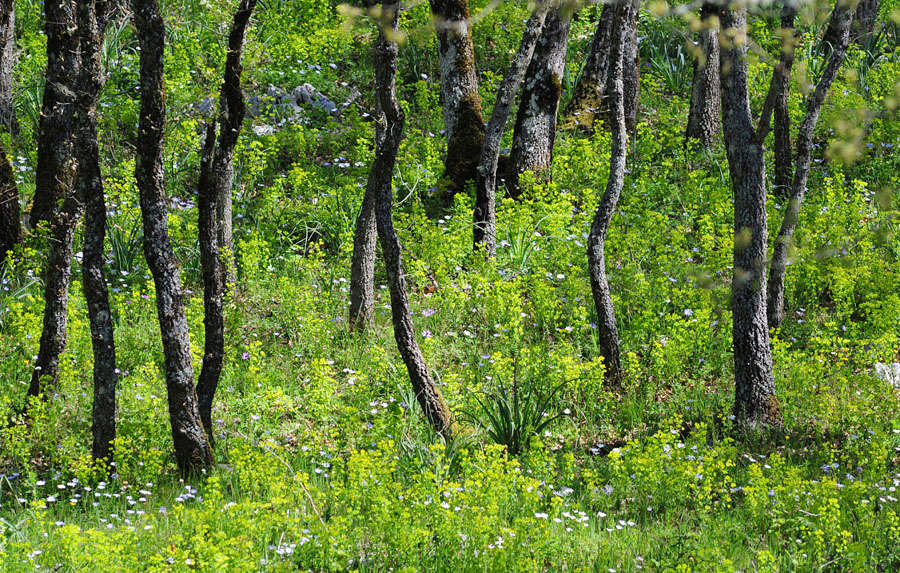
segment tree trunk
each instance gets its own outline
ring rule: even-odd
[[[623,89],[625,122],[628,133],[634,134],[636,127],[640,81],[640,60],[638,48],[639,41],[638,36],[638,18],[641,1],[637,0],[634,4],[634,9],[628,11],[628,21],[623,23],[623,29],[626,34],[624,38],[623,59]],[[609,89],[609,81],[606,89]]]
[[[76,33],[75,6],[73,2],[63,0],[45,2],[45,26],[47,37],[47,68],[38,149],[38,165],[34,206],[32,212],[33,225],[42,220],[50,223],[50,248],[45,278],[45,303],[42,332],[38,354],[27,395],[48,398],[49,393],[55,392],[58,382],[60,357],[66,346],[67,311],[72,269],[73,246],[76,227],[83,211],[83,205],[75,190],[77,171],[74,135],[77,129],[75,113],[76,83],[78,76],[78,38]]]
[[[395,338],[402,357],[406,365],[415,393],[428,421],[434,430],[449,440],[454,429],[451,416],[440,390],[431,377],[415,338],[401,258],[401,246],[394,230],[392,219],[392,174],[402,136],[404,117],[396,96],[395,85],[398,48],[392,37],[396,31],[399,7],[398,3],[382,3],[382,28],[374,50],[374,56],[377,92],[386,121],[384,138],[376,153],[367,184],[376,198],[376,225],[384,256],[389,285]]]
[[[877,20],[880,4],[880,0],[860,0],[858,4],[852,21],[851,36],[851,41],[858,44],[863,47],[867,45],[874,31]]]
[[[13,0],[0,0],[0,127],[5,128],[12,136],[17,133],[17,125],[13,105],[13,74],[15,46],[14,21],[14,9]],[[20,214],[19,195],[14,173],[8,159],[5,147],[0,139],[0,264],[5,260],[7,252],[15,247],[22,239],[22,234]]]
[[[0,139],[0,264],[5,260],[7,252],[13,249],[22,239],[22,233],[20,215],[19,194],[13,170],[7,158],[7,153],[2,141]]]
[[[757,129],[757,142],[762,145],[769,130],[771,118],[774,112],[774,145],[775,185],[773,191],[777,196],[785,198],[789,192],[792,172],[792,155],[790,133],[790,118],[788,108],[788,99],[790,87],[790,77],[796,46],[799,36],[794,28],[795,8],[786,4],[782,9],[781,22],[782,44],[778,63],[774,68],[767,96]]]
[[[198,229],[204,289],[204,321],[205,333],[204,356],[197,388],[200,417],[212,445],[213,439],[211,410],[224,359],[224,297],[227,261],[223,259],[219,244],[217,217],[217,205],[232,195],[234,151],[246,111],[241,86],[241,59],[246,30],[257,0],[242,0],[234,16],[229,38],[223,85],[220,97],[219,138],[217,144],[215,123],[208,127],[198,188]]]
[[[168,203],[165,191],[162,155],[165,123],[164,82],[163,68],[165,31],[157,0],[134,0],[135,21],[140,51],[140,87],[141,101],[135,175],[140,197],[144,236],[144,253],[155,282],[158,314],[165,358],[165,370],[170,418],[178,467],[182,473],[194,473],[213,464],[212,451],[200,418],[197,395],[194,387],[188,328],[179,273],[168,232]]]
[[[487,127],[476,176],[476,196],[473,217],[473,244],[475,249],[482,247],[488,257],[494,257],[496,253],[496,183],[501,139],[505,130],[512,104],[522,82],[526,70],[531,60],[546,19],[550,2],[546,1],[538,4],[525,26],[519,48],[499,88],[494,108]]]
[[[798,131],[795,169],[791,188],[790,197],[779,232],[775,242],[768,286],[768,327],[777,329],[783,321],[784,287],[788,253],[792,237],[798,223],[800,210],[804,196],[810,167],[814,132],[822,105],[835,78],[843,62],[849,42],[850,25],[853,17],[853,11],[843,2],[839,0],[832,15],[831,19],[837,35],[836,43],[832,45],[831,55],[819,81],[807,102],[805,116]]]
[[[592,294],[598,318],[597,323],[600,350],[605,362],[605,382],[616,387],[622,383],[623,375],[621,365],[617,324],[605,267],[605,242],[608,229],[623,187],[627,150],[627,135],[624,100],[625,53],[629,27],[634,21],[630,14],[637,8],[631,0],[627,0],[610,6],[614,12],[610,44],[610,53],[608,89],[612,120],[610,124],[612,135],[612,143],[609,174],[606,188],[594,216],[588,238],[588,266]],[[628,65],[632,65],[634,60],[628,60]]]
[[[236,271],[236,263],[233,234],[233,194],[230,186],[230,192],[218,198],[216,209],[218,243],[220,251],[220,257],[224,263],[225,288],[231,291],[236,287],[237,280]],[[233,183],[233,171],[231,179]]]
[[[354,238],[354,247],[351,264],[349,324],[351,329],[362,332],[370,325],[374,317],[375,292],[374,281],[377,233],[375,213],[376,189],[366,186],[360,212],[357,217]],[[379,149],[383,143],[386,130],[386,118],[376,93],[375,126],[375,150]]]
[[[569,7],[555,2],[546,16],[545,23],[526,74],[516,121],[506,184],[511,194],[515,197],[519,192],[519,174],[528,171],[540,172],[550,168],[557,121],[557,113],[561,94],[570,25],[572,13]]]
[[[106,21],[106,7],[104,2],[87,0],[79,2],[77,11],[80,48],[80,66],[77,97],[78,139],[78,193],[85,205],[85,219],[82,269],[83,277],[83,290],[88,307],[94,362],[93,366],[92,453],[93,460],[108,463],[112,461],[112,449],[116,434],[116,356],[113,325],[106,281],[103,270],[105,261],[104,244],[107,221],[107,216],[101,171],[97,127],[97,104],[105,80],[102,69],[101,52]]]
[[[853,10],[850,33],[850,42],[854,42],[865,48],[877,22],[880,0],[859,0]],[[834,17],[831,16],[819,46],[819,52],[829,57],[832,48],[836,46],[841,40],[842,31]],[[846,8],[855,0],[842,0],[836,4],[846,4],[842,8]]]
[[[698,53],[694,63],[692,88],[688,123],[685,134],[686,139],[696,139],[701,147],[708,148],[712,146],[716,136],[721,132],[721,106],[720,97],[718,11],[713,4],[704,4],[701,9],[701,28],[698,34]]]
[[[764,149],[756,140],[752,124],[748,89],[747,66],[746,8],[723,10],[721,63],[723,127],[734,199],[734,273],[732,281],[732,296],[735,391],[734,413],[739,427],[781,425],[781,415],[775,390],[766,314],[766,274],[767,226]]]
[[[76,174],[73,129],[76,93],[74,87],[78,72],[78,43],[75,10],[76,1],[71,0],[49,0],[44,3],[47,50],[47,65],[38,139],[37,165],[34,196],[29,223],[34,227],[43,222],[51,222],[59,204],[73,188]]]
[[[441,80],[442,109],[448,146],[445,164],[445,176],[454,191],[462,191],[466,184],[474,179],[478,156],[484,137],[484,125],[475,64],[475,56],[471,30],[468,0],[430,0],[437,33]]]
[[[601,111],[605,103],[610,55],[610,41],[614,8],[609,5],[604,5],[593,38],[589,54],[574,89],[572,97],[566,107],[563,116],[564,124],[572,123],[586,129],[590,129],[593,125],[594,119]]]
[[[15,61],[15,13],[13,0],[0,0],[0,123],[11,135],[16,135],[18,131],[18,126],[13,104],[13,76]]]
[[[55,210],[51,226],[50,247],[45,278],[45,303],[42,332],[38,354],[28,391],[28,396],[48,399],[50,393],[55,392],[58,384],[60,356],[65,349],[67,336],[67,317],[69,290],[71,281],[74,238],[77,225],[83,211],[83,206],[73,187],[66,191],[65,198],[60,208]],[[66,173],[67,178],[74,180],[75,162],[70,159]],[[75,126],[70,124],[69,131],[74,133]]]

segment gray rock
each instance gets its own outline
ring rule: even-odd
[[[292,92],[291,95],[298,104],[306,104],[321,109],[330,115],[337,115],[339,112],[338,107],[335,103],[309,83],[306,83],[296,87]]]
[[[252,130],[256,136],[264,136],[271,135],[275,134],[276,128],[270,125],[256,125],[258,126],[253,126]]]
[[[876,363],[874,366],[875,376],[886,381],[892,385],[896,390],[900,390],[900,363],[895,362],[890,364]]]

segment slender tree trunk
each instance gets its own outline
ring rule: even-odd
[[[863,48],[873,32],[876,24],[880,4],[880,0],[859,0],[853,9],[850,33],[850,42],[860,44]],[[837,20],[832,17],[829,21],[819,46],[819,51],[829,57],[831,49],[841,41],[842,31]],[[842,0],[837,4],[845,4],[845,9],[856,0]]]
[[[13,0],[0,0],[0,123],[11,135],[16,135],[18,131],[18,126],[13,104],[13,76],[15,61],[15,13]]]
[[[217,145],[215,124],[209,126],[200,175],[198,199],[198,227],[204,290],[204,319],[205,335],[204,356],[197,388],[200,415],[211,444],[213,440],[211,410],[224,359],[224,296],[227,261],[223,260],[218,240],[217,205],[232,195],[234,151],[245,114],[245,106],[241,84],[241,59],[246,30],[257,0],[242,0],[234,16],[229,39],[224,78],[220,99],[219,135]]]
[[[88,306],[94,362],[93,366],[92,459],[108,463],[112,461],[112,449],[116,434],[116,356],[113,325],[106,281],[103,270],[105,261],[104,245],[107,217],[100,161],[97,127],[97,106],[101,90],[105,82],[101,61],[101,51],[106,21],[106,2],[84,0],[79,2],[77,14],[80,49],[80,66],[76,104],[78,123],[77,144],[78,170],[77,191],[85,206],[84,248],[82,266],[84,295]]]
[[[0,0],[0,128],[5,128],[12,136],[17,133],[17,125],[13,105],[13,74],[15,46],[14,21],[14,9],[13,0]],[[7,252],[15,247],[22,239],[22,235],[18,189],[12,168],[7,157],[7,150],[0,139],[0,264],[5,260]]]
[[[764,149],[756,140],[752,123],[748,90],[747,63],[746,8],[723,10],[721,63],[723,128],[734,198],[734,273],[732,281],[733,342],[734,351],[735,391],[734,413],[739,427],[781,425],[781,415],[775,390],[766,313],[766,288],[767,226]]]
[[[199,411],[203,426],[213,445],[211,412],[213,399],[224,361],[224,266],[220,255],[216,219],[217,192],[215,179],[219,174],[213,169],[214,157],[216,150],[216,122],[210,122],[207,127],[206,138],[202,154],[198,190],[198,231],[204,291],[204,325],[205,335],[203,360],[197,388]]]
[[[83,205],[74,188],[66,190],[65,198],[60,208],[55,210],[51,226],[50,247],[45,278],[45,303],[42,332],[38,354],[28,391],[28,397],[40,396],[47,400],[51,393],[55,392],[58,384],[60,358],[66,346],[68,301],[72,270],[72,260],[74,253],[74,241],[77,224],[83,212]],[[75,161],[70,161],[70,170],[75,171]],[[69,129],[74,131],[74,125],[70,125]]]
[[[375,291],[374,283],[377,231],[375,213],[376,189],[367,185],[356,223],[354,238],[354,247],[351,264],[349,324],[352,329],[362,332],[370,325],[374,317]],[[376,94],[375,125],[375,149],[382,147],[386,130],[386,118]]]
[[[462,191],[466,184],[474,179],[477,160],[484,136],[484,125],[475,64],[475,55],[472,37],[468,0],[430,0],[437,32],[441,75],[441,87],[442,107],[448,146],[445,164],[445,175],[453,190]]]
[[[598,318],[597,325],[600,350],[605,360],[605,382],[616,387],[622,383],[623,376],[620,357],[618,332],[612,299],[605,269],[605,241],[610,223],[623,188],[628,138],[625,119],[624,92],[624,59],[629,27],[633,21],[630,12],[636,10],[635,4],[629,0],[609,6],[614,10],[614,16],[610,44],[610,52],[608,93],[612,119],[610,123],[612,134],[612,144],[609,173],[606,189],[595,213],[588,238],[588,266],[592,294]],[[632,65],[634,60],[629,60],[627,64]]]
[[[639,105],[640,67],[638,28],[638,20],[640,5],[640,1],[636,0],[634,8],[628,12],[628,21],[623,23],[623,30],[627,33],[624,37],[623,62],[623,89],[625,122],[628,133],[633,134],[636,128],[637,114]],[[609,81],[606,89],[609,89]]]
[[[47,68],[38,149],[38,165],[34,206],[32,212],[32,222],[46,221],[50,223],[50,248],[45,278],[45,302],[42,333],[38,354],[28,391],[28,396],[42,396],[46,398],[56,390],[59,374],[59,359],[66,346],[67,313],[75,231],[83,211],[83,205],[75,190],[77,171],[74,135],[77,129],[75,113],[76,83],[78,76],[78,42],[74,1],[45,1],[45,26],[47,37]]]
[[[224,263],[225,286],[230,292],[236,287],[237,281],[236,268],[237,270],[233,234],[233,194],[230,190],[228,194],[221,196],[217,202],[216,211],[218,243],[220,251],[220,257]]]
[[[519,48],[499,88],[495,105],[487,127],[476,176],[476,196],[474,212],[473,239],[474,248],[478,249],[480,244],[488,257],[496,256],[496,183],[501,141],[515,96],[521,84],[526,70],[531,60],[546,19],[550,2],[543,2],[538,4],[525,26]]]
[[[59,204],[73,188],[76,174],[73,128],[76,95],[74,87],[78,71],[78,42],[75,18],[76,4],[75,0],[49,0],[44,2],[47,45],[47,65],[38,139],[38,149],[35,191],[30,217],[31,226],[36,226],[43,222],[51,222]]]
[[[839,0],[832,15],[832,20],[837,36],[836,41],[832,48],[828,63],[806,105],[806,113],[798,131],[795,170],[791,187],[790,197],[778,235],[775,242],[768,286],[768,327],[777,329],[783,321],[784,295],[784,283],[787,264],[788,250],[799,219],[799,214],[806,188],[810,166],[814,132],[822,105],[835,78],[843,62],[849,42],[850,25],[853,17],[853,11],[843,2]]]
[[[144,234],[144,253],[155,282],[158,314],[165,358],[165,370],[170,418],[178,467],[182,473],[193,473],[213,464],[212,450],[200,419],[197,395],[194,387],[188,328],[179,273],[168,232],[167,210],[162,157],[165,122],[164,65],[165,31],[157,0],[134,0],[135,21],[140,51],[140,84],[141,102],[135,175],[139,192]]]
[[[550,168],[556,129],[558,108],[561,95],[567,47],[572,13],[570,7],[556,2],[550,9],[526,74],[516,121],[506,183],[511,195],[516,196],[519,192],[519,174],[528,171],[540,172]]]
[[[608,4],[603,7],[592,41],[590,51],[575,86],[572,97],[566,107],[562,118],[565,124],[572,123],[586,129],[590,129],[593,125],[594,119],[602,110],[605,104],[610,54],[610,41],[612,29],[614,8]]]
[[[860,0],[858,4],[852,21],[851,36],[851,41],[865,47],[874,31],[877,20],[880,4],[880,0]]]
[[[7,252],[13,249],[22,239],[22,233],[20,215],[19,194],[13,170],[7,158],[7,153],[2,141],[0,139],[0,264],[5,260]]]
[[[790,133],[790,118],[788,108],[788,99],[790,87],[790,78],[796,44],[800,37],[794,28],[796,13],[795,8],[786,4],[782,9],[781,20],[782,45],[778,64],[775,65],[768,92],[757,129],[757,141],[762,144],[770,129],[770,123],[774,112],[774,145],[775,185],[773,191],[777,196],[786,197],[790,188],[792,172],[792,157]]]
[[[391,38],[396,31],[399,7],[399,3],[383,3],[382,28],[374,50],[374,55],[377,92],[386,121],[384,138],[376,153],[367,184],[376,196],[376,225],[384,256],[390,291],[395,338],[409,374],[415,393],[428,421],[434,430],[449,439],[453,433],[453,423],[450,413],[439,388],[432,379],[421,352],[416,342],[401,259],[401,247],[393,226],[392,217],[392,174],[402,136],[404,117],[396,96],[395,85],[398,49],[397,45]]]
[[[692,90],[688,123],[685,134],[686,139],[696,139],[702,147],[708,148],[712,146],[716,136],[721,132],[721,106],[720,95],[718,13],[717,7],[711,4],[704,4],[701,9],[701,28],[698,34],[698,54],[694,62]]]

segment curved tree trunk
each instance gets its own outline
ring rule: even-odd
[[[588,238],[588,266],[592,294],[598,318],[597,323],[600,350],[605,360],[605,380],[608,385],[619,386],[623,377],[620,358],[618,329],[605,267],[605,241],[610,223],[623,188],[628,138],[626,127],[624,99],[624,57],[629,27],[633,21],[630,13],[636,9],[634,2],[627,1],[609,6],[614,9],[614,14],[610,44],[609,81],[608,90],[612,119],[610,126],[612,133],[612,145],[607,186],[595,213]]]
[[[144,235],[144,252],[156,286],[157,307],[165,359],[165,370],[169,411],[177,463],[181,473],[194,473],[213,464],[212,450],[200,419],[197,395],[194,387],[188,328],[179,273],[168,232],[168,204],[165,192],[162,156],[165,116],[163,63],[165,43],[164,23],[156,0],[134,0],[135,21],[140,50],[140,84],[141,102],[135,175],[140,198]]]
[[[44,3],[47,44],[47,65],[38,139],[38,150],[34,197],[30,217],[30,224],[34,227],[43,222],[51,222],[59,204],[73,188],[76,174],[73,129],[76,95],[74,87],[78,72],[78,43],[75,10],[76,3],[72,0],[49,0]]]
[[[15,12],[13,0],[0,0],[0,126],[4,127],[10,134],[15,135],[19,131],[13,104],[13,76],[15,61]]]
[[[849,42],[850,25],[853,17],[853,11],[845,4],[839,0],[831,18],[837,34],[836,42],[832,47],[830,58],[817,85],[807,101],[805,117],[798,131],[796,161],[790,196],[779,232],[775,242],[768,286],[768,324],[770,328],[778,328],[783,321],[784,293],[784,282],[791,239],[796,228],[809,174],[814,131],[822,105],[833,82],[843,62]]]
[[[693,81],[688,122],[685,134],[686,139],[696,139],[702,147],[708,148],[713,145],[715,138],[721,131],[721,106],[720,97],[718,11],[713,4],[704,4],[701,9],[701,28],[698,34],[698,54],[694,62]]]
[[[510,159],[506,181],[507,187],[514,197],[519,193],[519,174],[528,171],[540,172],[550,168],[556,129],[558,108],[561,95],[571,18],[572,14],[568,6],[555,2],[548,13],[541,35],[535,48],[532,59],[526,73],[516,120]]]
[[[204,287],[204,317],[205,337],[203,361],[197,387],[200,417],[212,445],[213,441],[211,410],[224,360],[224,297],[227,261],[223,260],[218,238],[217,205],[232,195],[234,151],[246,111],[241,86],[241,59],[246,30],[257,0],[242,0],[234,16],[229,38],[223,84],[220,97],[219,135],[217,144],[215,123],[208,127],[198,189],[198,229]]]
[[[13,249],[22,239],[22,234],[20,214],[19,194],[13,170],[7,158],[7,153],[2,141],[0,139],[0,264],[5,260],[7,252]]]
[[[797,12],[791,5],[785,5],[782,10],[781,23],[782,44],[778,63],[774,68],[769,88],[757,130],[757,141],[762,145],[770,128],[770,123],[774,112],[774,159],[775,183],[773,191],[778,197],[786,198],[789,192],[793,166],[790,133],[790,118],[788,108],[788,99],[790,87],[790,78],[796,45],[799,35],[794,28],[794,20]]]
[[[544,25],[550,2],[543,2],[538,4],[525,26],[519,48],[499,88],[495,105],[487,127],[476,176],[476,196],[473,217],[473,247],[477,250],[481,246],[488,257],[494,257],[496,253],[496,183],[501,141],[515,96],[519,89],[527,67],[531,61],[535,47]]]
[[[374,50],[374,55],[377,92],[386,121],[384,138],[376,153],[367,184],[376,198],[376,227],[384,255],[390,291],[395,339],[408,371],[415,393],[429,423],[436,432],[449,439],[453,433],[453,423],[450,413],[439,388],[431,377],[421,352],[416,342],[401,259],[401,246],[393,227],[392,216],[392,174],[402,137],[404,117],[396,96],[395,84],[398,48],[396,43],[390,39],[391,33],[396,31],[399,7],[397,3],[382,3],[382,28]]]
[[[448,145],[445,163],[445,176],[454,191],[463,191],[467,182],[474,180],[476,167],[484,136],[484,125],[475,64],[475,55],[472,37],[468,0],[430,0],[437,32],[441,79],[442,108]]]
[[[116,434],[116,356],[113,325],[106,280],[103,270],[105,262],[104,244],[107,222],[107,216],[101,171],[97,127],[97,104],[105,80],[102,69],[101,52],[106,21],[106,3],[87,0],[79,2],[77,15],[81,55],[77,100],[78,128],[78,193],[85,205],[85,219],[82,269],[83,277],[83,290],[88,307],[94,362],[93,367],[92,456],[95,461],[112,462],[112,449]]]
[[[734,199],[734,273],[732,281],[733,341],[734,352],[735,392],[734,414],[739,427],[776,426],[781,425],[781,415],[775,390],[766,313],[766,285],[767,229],[764,148],[756,141],[752,123],[748,88],[747,67],[746,9],[723,9],[721,63],[723,127]]]
[[[610,5],[604,5],[592,41],[589,54],[574,89],[572,97],[567,105],[563,114],[563,121],[565,125],[571,123],[589,130],[593,125],[594,119],[601,111],[605,103],[610,55],[610,40],[612,29],[614,8]]]

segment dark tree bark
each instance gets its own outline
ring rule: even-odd
[[[478,156],[484,136],[484,125],[475,64],[475,56],[470,23],[470,13],[468,0],[430,0],[438,39],[438,49],[441,74],[441,93],[443,114],[448,145],[445,163],[445,175],[453,190],[462,191],[466,184],[474,179]]]
[[[45,26],[47,37],[47,65],[38,148],[38,165],[34,206],[32,212],[32,224],[46,220],[50,225],[50,247],[45,275],[45,303],[42,332],[38,354],[27,395],[47,397],[57,389],[60,357],[66,346],[67,312],[76,226],[83,212],[83,205],[75,190],[77,171],[74,134],[78,128],[75,115],[78,72],[78,41],[74,1],[45,1]]]
[[[805,117],[799,128],[798,132],[794,174],[789,199],[778,235],[775,242],[768,286],[768,324],[770,328],[778,328],[783,321],[784,293],[784,282],[787,264],[788,250],[799,219],[799,214],[806,188],[810,166],[814,131],[822,105],[835,78],[843,62],[849,42],[853,12],[848,5],[839,0],[831,18],[837,37],[832,47],[830,58],[814,90],[807,100]]]
[[[50,223],[60,204],[73,187],[76,174],[73,129],[76,93],[74,88],[78,72],[78,44],[76,18],[76,3],[72,0],[49,0],[44,3],[47,44],[47,65],[39,131],[37,165],[34,197],[30,217],[31,226],[36,226],[43,222]]]
[[[608,89],[612,120],[610,124],[612,139],[610,167],[606,189],[593,218],[588,239],[588,266],[592,295],[598,317],[597,325],[600,350],[605,362],[605,380],[608,385],[617,386],[622,383],[623,374],[621,366],[618,329],[605,267],[605,242],[610,223],[623,188],[628,139],[625,116],[624,76],[625,54],[629,27],[634,21],[630,14],[637,9],[631,0],[610,5],[614,12],[610,44],[610,53]],[[632,65],[634,60],[629,60],[627,64]]]
[[[200,419],[197,395],[194,387],[188,327],[179,272],[168,233],[167,210],[162,157],[165,122],[164,65],[165,31],[157,0],[133,0],[134,14],[140,52],[140,82],[141,104],[137,144],[135,176],[140,197],[144,236],[144,253],[155,282],[158,314],[165,358],[165,373],[170,417],[177,463],[180,471],[185,474],[194,473],[213,464],[212,450]]]
[[[219,136],[216,144],[216,128],[214,123],[208,127],[198,188],[198,228],[202,271],[204,284],[204,317],[205,337],[203,362],[197,388],[200,416],[211,443],[213,439],[211,410],[224,359],[224,296],[227,261],[223,260],[219,244],[217,217],[217,205],[232,194],[234,151],[246,111],[241,84],[241,59],[246,30],[257,0],[242,0],[234,16],[229,38],[223,85],[220,98]]]
[[[7,158],[7,153],[2,141],[0,139],[0,264],[5,260],[7,252],[13,249],[22,239],[22,233],[20,215],[19,194],[13,170]]]
[[[562,88],[562,82],[572,13],[569,7],[556,2],[547,14],[545,23],[526,74],[518,109],[506,182],[508,190],[515,197],[519,192],[519,174],[528,171],[545,171],[551,166],[557,119],[557,115]]]
[[[880,5],[880,0],[860,0],[857,6],[852,22],[850,41],[865,47],[874,32]]]
[[[400,243],[394,229],[392,219],[392,174],[402,137],[404,116],[396,96],[395,85],[398,49],[397,45],[391,38],[396,31],[399,7],[398,3],[383,3],[381,31],[374,50],[374,56],[377,92],[385,119],[385,131],[383,140],[377,149],[367,184],[376,198],[376,226],[385,261],[389,284],[395,339],[411,380],[415,393],[429,423],[434,430],[449,439],[453,433],[453,423],[450,413],[439,388],[432,378],[416,341],[407,295],[406,280],[403,272]]]
[[[776,426],[781,425],[781,415],[775,391],[766,309],[766,285],[767,225],[764,150],[755,137],[751,116],[748,88],[747,65],[746,8],[723,9],[721,62],[723,127],[734,199],[734,273],[732,281],[733,340],[734,354],[735,384],[734,414],[739,427]]]
[[[688,122],[685,134],[686,139],[693,139],[698,141],[702,147],[710,147],[721,130],[721,108],[720,95],[718,13],[717,7],[711,4],[703,4],[700,14],[702,27],[698,34],[698,54],[694,62],[693,81]]]
[[[572,97],[566,107],[563,116],[564,124],[572,123],[583,128],[590,129],[593,125],[594,120],[601,111],[605,103],[610,55],[610,40],[612,29],[614,7],[608,4],[603,7],[592,41],[590,51],[575,86]]]
[[[487,127],[476,176],[476,196],[473,217],[473,244],[475,249],[482,247],[488,257],[494,257],[496,253],[496,183],[501,141],[515,96],[521,84],[526,70],[531,60],[546,19],[550,2],[543,2],[538,4],[525,26],[519,48],[499,88],[495,105]]]
[[[850,42],[859,44],[864,47],[873,32],[877,22],[880,0],[860,0],[853,11],[850,32]],[[837,21],[831,16],[818,49],[822,53],[829,55],[832,48],[836,46],[841,40],[842,31]],[[843,0],[838,4],[844,4],[847,9],[853,0]]]
[[[636,127],[640,79],[640,65],[638,31],[638,20],[640,5],[640,1],[636,0],[633,10],[628,11],[628,21],[623,23],[624,36],[623,61],[623,89],[625,122],[628,133],[634,134]],[[609,90],[609,80],[606,88]]]
[[[85,0],[78,3],[77,19],[80,48],[80,66],[76,104],[78,124],[77,141],[78,176],[77,191],[85,206],[84,246],[82,266],[84,295],[88,306],[94,362],[93,366],[92,455],[94,460],[108,463],[112,461],[112,449],[116,434],[116,356],[113,325],[106,280],[103,270],[105,261],[104,244],[107,222],[105,199],[101,172],[97,126],[97,107],[101,90],[105,82],[101,61],[101,52],[106,21],[106,3]]]
[[[75,233],[78,222],[83,212],[83,205],[73,186],[67,190],[61,207],[55,211],[51,225],[50,248],[45,278],[45,304],[42,331],[38,353],[27,395],[33,397],[40,396],[46,400],[56,390],[59,376],[59,359],[66,347],[67,333],[67,317],[69,290],[71,280]],[[75,171],[75,162],[70,160],[66,175],[72,179]]]
[[[0,0],[0,123],[11,135],[17,135],[18,127],[13,105],[13,74],[15,62],[15,12],[13,0]]]
[[[795,8],[787,4],[782,8],[781,21],[782,44],[778,62],[775,66],[757,130],[757,141],[762,144],[770,129],[770,122],[774,113],[774,161],[775,179],[774,194],[783,198],[787,196],[790,188],[792,169],[792,157],[790,133],[790,118],[788,108],[788,99],[790,87],[790,78],[794,57],[795,49],[799,36],[794,27],[796,12]]]

